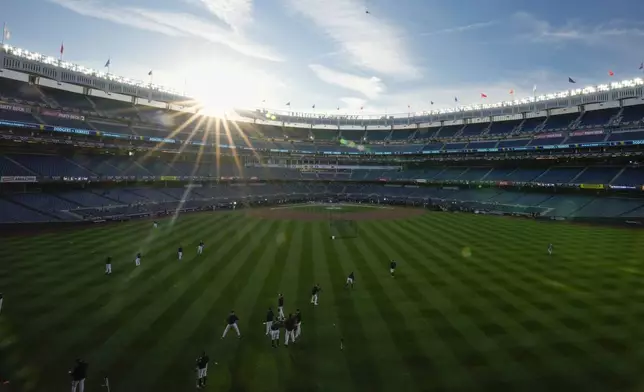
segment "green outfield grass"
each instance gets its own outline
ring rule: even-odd
[[[383,209],[390,209],[393,207],[387,206],[382,206],[370,204],[359,205],[343,204],[302,204],[298,205],[285,206],[277,207],[273,207],[274,209],[283,210],[283,209],[299,211],[308,213],[333,214],[355,213],[358,212],[362,213],[375,211]]]
[[[194,389],[194,360],[204,348],[211,357],[208,391],[590,391],[640,391],[644,380],[644,232],[464,214],[428,213],[409,220],[360,222],[359,239],[330,241],[328,222],[262,220],[237,212],[190,214],[173,223],[165,219],[155,231],[150,221],[136,221],[26,238],[3,238],[0,250],[0,289],[6,296],[0,319],[0,363],[2,375],[12,381],[0,391],[69,391],[67,370],[78,355],[90,362],[87,392],[99,391],[103,373],[110,375],[113,392],[189,391]],[[301,307],[303,338],[293,347],[272,349],[262,324],[268,305],[275,306],[278,291],[284,293],[287,313]],[[241,340],[230,334],[220,341],[226,315],[233,308],[240,318]],[[318,281],[323,288],[318,308],[309,304],[311,286]],[[357,277],[354,291],[344,289],[345,278],[353,270]],[[114,275],[104,276],[104,256],[112,255]],[[399,261],[396,279],[389,276],[388,263],[392,257]],[[204,256],[195,256],[198,240],[207,242]],[[135,268],[133,260],[137,250],[143,253],[142,267]],[[184,245],[184,262],[176,261],[176,247]],[[549,241],[555,244],[555,255],[549,258],[546,251]],[[338,345],[341,336],[346,343],[343,352]]]

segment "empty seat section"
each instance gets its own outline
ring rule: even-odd
[[[567,144],[590,143],[595,143],[603,141],[607,137],[603,132],[595,134],[587,135],[570,136],[566,141]]]
[[[466,171],[458,178],[459,180],[472,181],[478,181],[482,180],[484,176],[490,172],[491,168],[487,167],[489,168],[470,168]]]
[[[308,140],[310,137],[309,128],[286,127],[282,130],[284,131],[284,135],[288,137],[289,138],[299,140]]]
[[[493,140],[491,141],[479,141],[471,142],[465,147],[468,149],[480,149],[495,148],[498,142],[497,140]]]
[[[570,183],[571,180],[578,175],[583,168],[562,168],[554,167],[551,168],[537,179],[535,181],[542,183]]]
[[[460,150],[465,149],[465,148],[467,145],[467,143],[447,143],[444,145],[444,149],[445,151],[454,150]]]
[[[530,139],[513,139],[511,140],[501,140],[497,146],[498,148],[502,148],[521,147],[526,146],[532,140]]]
[[[90,102],[86,99],[84,95],[54,88],[44,86],[40,86],[40,90],[47,96],[51,98],[56,102],[62,107],[72,109],[78,109],[86,111],[94,111],[94,109]]]
[[[512,168],[493,168],[485,178],[486,181],[501,181],[508,180],[509,175],[516,170],[518,169],[514,167],[510,167]]]
[[[349,130],[341,130],[341,139],[357,142],[361,142],[365,136],[366,132],[362,129],[356,130],[351,130],[347,129]]]
[[[487,130],[490,125],[489,121],[484,123],[474,123],[468,124],[464,127],[462,132],[461,135],[463,137],[469,137],[478,136],[482,134],[485,130]]]
[[[529,118],[524,121],[521,127],[521,132],[526,132],[528,133],[535,132],[537,128],[538,128],[543,124],[546,119],[545,117],[537,117],[535,118]]]
[[[441,127],[437,134],[433,137],[444,138],[454,137],[463,127],[462,123],[458,125],[450,125]]]
[[[585,184],[607,184],[620,172],[621,168],[617,167],[588,167],[575,179],[574,183]]]
[[[415,130],[393,130],[391,134],[390,140],[394,140],[401,141],[407,140],[414,134]]]
[[[578,113],[566,113],[564,114],[552,115],[547,118],[543,131],[558,130],[564,130],[568,128],[573,121],[577,119],[581,115]]]
[[[11,121],[25,123],[37,124],[40,122],[29,113],[25,112],[12,111],[4,110],[0,110],[0,120]]]
[[[313,133],[314,140],[318,141],[323,140],[321,141],[328,140],[326,141],[336,140],[338,137],[338,132],[337,130],[325,129],[312,129],[312,135]]]
[[[457,180],[467,169],[468,168],[456,167],[449,167],[437,174],[434,178],[436,180]]]
[[[35,211],[6,200],[0,199],[0,223],[39,222],[56,221],[57,219],[47,216]]]
[[[537,182],[541,182],[541,176],[547,169],[535,169],[519,168],[507,174],[505,180],[509,181],[518,182],[531,182],[535,181]]]
[[[644,186],[644,167],[628,167],[623,170],[619,176],[612,181],[611,185],[631,186],[635,186],[637,187]]]
[[[438,151],[442,149],[444,144],[442,143],[429,143],[422,148],[422,151]]]
[[[20,101],[39,103],[45,103],[42,99],[41,93],[37,87],[28,83],[6,78],[0,78],[0,97],[9,98]]]
[[[557,145],[560,144],[565,140],[565,137],[549,137],[547,138],[536,138],[531,140],[529,144],[531,146]]]
[[[374,141],[384,141],[389,135],[392,131],[389,129],[385,129],[387,130],[368,130],[366,136],[367,140],[371,142]]]
[[[498,121],[492,122],[490,128],[488,132],[489,135],[502,135],[509,134],[520,124],[521,120],[514,120],[510,121]]]
[[[588,111],[584,112],[581,118],[579,125],[583,127],[588,127],[603,126],[608,124],[609,120],[619,112],[620,108],[610,108],[606,109]]]
[[[644,105],[636,105],[632,106],[625,106],[621,114],[621,124],[631,124],[635,125],[641,123],[644,119]]]
[[[607,140],[610,141],[619,141],[640,140],[644,140],[644,131],[632,131],[630,132],[614,132],[610,134]]]
[[[59,176],[88,177],[94,175],[86,169],[63,157],[55,156],[21,155],[10,156],[15,161],[32,171],[42,176],[54,177]]]
[[[37,174],[21,166],[8,158],[4,157],[5,156],[0,156],[0,176],[32,176]]]
[[[427,128],[420,128],[413,136],[412,140],[423,140],[427,139],[435,132],[433,129]]]

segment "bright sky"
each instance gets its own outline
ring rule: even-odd
[[[578,81],[577,87],[610,81],[608,70],[614,71],[617,81],[643,75],[638,68],[644,57],[644,0],[631,0],[260,0],[4,0],[1,9],[11,35],[10,44],[56,57],[62,40],[65,47],[64,59],[101,70],[109,57],[112,73],[147,81],[147,72],[154,69],[154,82],[186,92],[216,107],[263,107],[285,110],[287,101],[297,111],[325,110],[357,113],[362,105],[365,113],[398,113],[434,109],[454,106],[454,96],[463,104],[483,103],[482,92],[491,103],[509,99],[512,88],[517,98],[531,96],[534,83],[542,94],[569,88],[568,76]]]

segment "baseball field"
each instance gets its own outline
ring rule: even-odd
[[[331,211],[358,223],[358,238],[331,240],[327,206],[290,208],[191,214],[161,221],[157,230],[146,220],[103,225],[77,230],[2,238],[0,250],[0,292],[4,292],[4,305],[0,314],[0,377],[10,381],[0,391],[69,391],[70,379],[67,373],[77,356],[90,363],[86,391],[102,391],[103,376],[108,375],[112,392],[194,391],[195,359],[204,349],[210,356],[207,391],[639,391],[644,389],[644,231],[475,215],[345,206]],[[302,309],[302,338],[294,346],[273,348],[262,326],[268,306],[276,307],[278,293],[284,293],[286,314]],[[233,332],[221,340],[227,314],[233,309],[240,318],[241,340]],[[317,308],[309,303],[311,288],[317,282],[322,288]],[[346,276],[353,271],[357,279],[354,290],[345,288]],[[104,259],[113,257],[113,275],[104,275]],[[398,261],[395,279],[388,272],[391,258]],[[200,240],[207,244],[203,256],[195,253]],[[135,253],[143,254],[141,267],[134,267]],[[175,252],[182,245],[185,256],[180,263]],[[554,243],[554,256],[548,256],[547,244]]]

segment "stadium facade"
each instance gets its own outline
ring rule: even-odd
[[[639,163],[644,141],[644,80],[636,79],[550,94],[541,94],[515,101],[396,115],[345,115],[280,111],[262,108],[236,110],[236,120],[206,117],[181,94],[150,83],[133,81],[7,46],[0,49],[0,190],[0,223],[93,221],[170,213],[178,209],[189,210],[226,208],[259,203],[338,199],[375,203],[417,204],[430,208],[461,209],[490,213],[516,214],[561,219],[586,219],[637,222],[644,214],[644,172]]]

